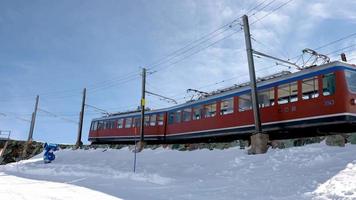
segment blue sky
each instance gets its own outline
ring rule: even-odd
[[[11,130],[13,138],[24,139],[28,136],[29,123],[21,119],[29,119],[34,106],[35,95],[40,94],[40,108],[56,114],[57,118],[39,111],[34,134],[35,140],[63,143],[75,143],[78,126],[60,118],[78,121],[82,88],[88,87],[87,103],[112,112],[129,110],[137,107],[139,103],[141,82],[139,74],[141,67],[152,67],[153,63],[167,57],[170,53],[236,19],[258,4],[263,3],[260,7],[250,12],[250,23],[268,14],[270,14],[251,26],[251,33],[254,39],[253,47],[261,51],[286,59],[298,56],[305,47],[315,48],[349,34],[356,32],[356,2],[352,0],[325,0],[321,1],[293,0],[279,10],[271,12],[288,0],[269,0],[265,1],[235,0],[216,1],[192,0],[153,0],[149,1],[139,0],[128,1],[120,0],[67,0],[61,1],[35,0],[31,1],[19,0],[0,0],[0,112],[7,116],[0,115],[0,130]],[[193,49],[185,55],[176,57],[152,69],[157,73],[147,76],[148,90],[175,98],[182,102],[189,97],[184,91],[189,88],[199,88],[208,91],[246,81],[248,77],[244,39],[237,22],[231,28],[215,38]],[[353,46],[344,50],[350,59],[356,58],[355,47],[356,37],[352,37],[321,49],[320,53],[328,53],[341,48]],[[257,77],[288,69],[282,66],[273,66],[273,61],[255,58]],[[85,119],[83,141],[86,141],[91,119],[101,115],[89,107]],[[172,105],[153,97],[148,97],[148,107],[159,108]],[[199,50],[233,32],[239,32],[203,50]],[[332,59],[338,59],[337,54],[331,54]],[[200,51],[192,56],[186,56],[195,51]]]

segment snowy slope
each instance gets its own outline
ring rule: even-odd
[[[0,199],[22,199],[17,197],[21,196],[25,199],[163,199],[321,199],[356,199],[356,145],[348,145],[344,148],[338,147],[330,147],[322,144],[311,145],[280,150],[269,150],[268,154],[251,156],[246,155],[246,151],[235,148],[224,150],[200,150],[185,152],[167,149],[145,150],[137,155],[137,171],[133,174],[133,153],[127,148],[119,150],[105,149],[71,151],[73,150],[62,150],[56,153],[57,158],[52,164],[43,164],[40,155],[27,161],[0,166]],[[49,191],[46,197],[42,195],[45,191]]]

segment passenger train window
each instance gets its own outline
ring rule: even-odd
[[[120,119],[118,119],[117,122],[117,128],[123,128],[123,123],[124,119],[122,118]]]
[[[104,129],[104,122],[102,121],[98,121],[98,126],[97,130],[101,130]]]
[[[316,76],[314,77],[302,80],[302,99],[305,100],[309,99],[316,98],[319,96],[318,87],[318,77]]]
[[[163,125],[164,121],[163,122],[164,118],[164,114],[163,113],[159,113],[161,114],[158,114],[158,120],[157,121],[159,126]]]
[[[145,115],[144,118],[144,126],[149,126],[150,118],[150,116],[149,115]]]
[[[356,91],[356,73],[355,71],[345,70],[345,75],[348,87],[350,91],[355,93]]]
[[[177,110],[175,113],[174,122],[176,123],[180,123],[181,121],[181,110]]]
[[[97,130],[97,126],[98,122],[97,121],[93,121],[95,122],[92,122],[91,127],[91,131],[96,131]]]
[[[196,120],[201,119],[202,115],[203,107],[200,105],[198,106],[193,107],[193,120]]]
[[[174,112],[169,112],[168,117],[168,124],[173,124],[174,122]]]
[[[220,114],[223,115],[229,114],[234,112],[234,103],[233,98],[229,98],[229,99],[222,100],[220,104],[221,106],[220,110]]]
[[[154,114],[150,116],[150,126],[156,126],[156,120],[157,122],[156,118],[156,114]]]
[[[104,121],[104,129],[109,129],[110,127],[110,121]]]
[[[248,110],[251,110],[252,108],[251,94],[249,93],[247,94],[246,94],[239,96],[239,110],[240,112]]]
[[[111,129],[115,128],[115,121],[114,120],[110,120],[109,122],[108,120],[108,128]]]
[[[135,117],[133,120],[133,127],[140,127],[141,125],[141,117]]]
[[[285,104],[290,102],[294,102],[298,101],[298,89],[297,82],[294,82],[290,83],[278,86],[278,104]]]
[[[332,95],[335,93],[336,86],[335,85],[335,75],[334,73],[331,73],[323,75],[323,96],[327,96]]]
[[[104,121],[104,129],[109,129],[110,127],[110,121]]]
[[[191,118],[192,108],[187,108],[183,109],[183,121],[185,121],[186,122],[191,120]]]
[[[205,118],[212,117],[214,117],[216,114],[216,103],[210,103],[212,104],[208,104],[204,106],[204,110]]]
[[[264,90],[258,91],[258,98],[259,106],[260,108],[272,106],[274,105],[274,88],[269,88]]]
[[[125,128],[131,128],[132,124],[132,118],[126,118],[125,121]]]

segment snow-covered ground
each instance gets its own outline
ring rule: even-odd
[[[133,174],[133,162],[134,154],[127,148],[119,150],[106,149],[88,150],[62,150],[56,153],[57,159],[52,164],[43,164],[41,155],[26,161],[0,166],[0,199],[57,199],[61,200],[80,199],[154,199],[245,199],[356,199],[356,145],[348,145],[344,147],[330,147],[323,144],[313,144],[308,146],[277,150],[270,149],[267,154],[250,156],[246,154],[246,150],[235,148],[223,150],[199,150],[183,152],[161,148],[154,150],[145,150],[137,155],[137,171]]]

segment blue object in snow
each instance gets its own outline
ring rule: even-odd
[[[55,151],[57,151],[59,149],[57,144],[47,143],[46,144],[45,142],[44,147],[45,152],[43,158],[44,159],[44,163],[49,163],[54,160],[55,160],[54,150]]]

